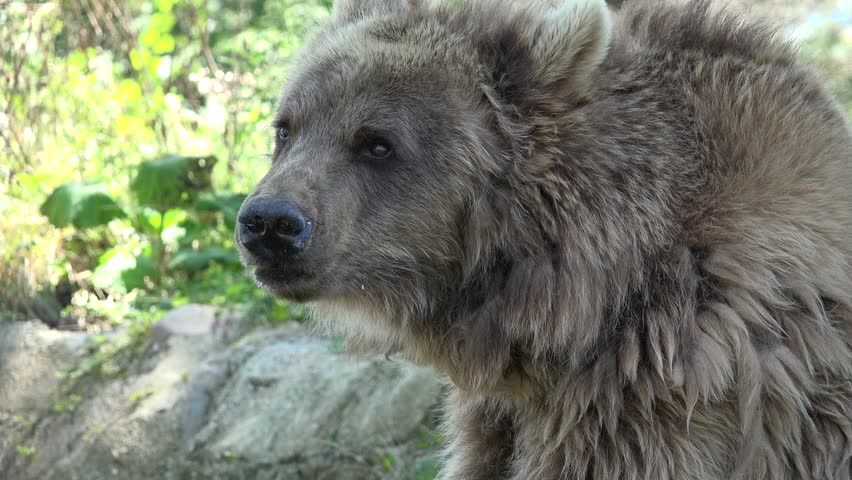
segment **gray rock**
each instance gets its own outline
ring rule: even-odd
[[[331,343],[306,337],[302,329],[293,327],[257,332],[228,347],[216,332],[215,315],[210,309],[192,307],[162,326],[168,333],[146,347],[137,367],[125,378],[90,383],[81,388],[82,401],[73,411],[62,413],[42,408],[27,427],[18,427],[0,443],[0,478],[31,479],[187,479],[191,478],[256,479],[405,479],[409,468],[419,468],[430,453],[421,446],[423,425],[432,422],[431,414],[442,393],[442,385],[431,372],[381,358],[353,359],[336,352]],[[26,325],[15,327],[39,341],[2,341],[10,335],[0,324],[0,346],[18,345],[14,355],[4,355],[0,375],[34,365],[27,357],[56,363],[60,357],[30,356],[29,348],[44,352],[45,344],[76,359],[85,341],[45,340],[61,334]],[[5,394],[13,408],[0,407],[0,439],[5,426],[28,410],[25,399],[39,398],[49,386],[33,378],[16,384],[25,391]],[[22,444],[32,449],[25,455],[15,450]],[[202,318],[204,327],[184,324]],[[21,338],[20,331],[10,338]]]
[[[229,371],[227,365],[227,355],[220,355],[203,363],[191,376],[182,424],[181,445],[183,449],[188,450],[194,437],[203,427],[207,419],[209,408],[217,393],[221,389],[228,377]]]
[[[85,334],[53,330],[40,322],[10,322],[0,323],[0,411],[20,413],[34,411],[47,407],[52,403],[49,393],[54,390],[59,381],[57,374],[71,364],[75,363],[85,348],[87,336]]]
[[[217,308],[210,306],[193,304],[189,304],[176,308],[169,312],[161,319],[151,327],[151,339],[156,342],[162,342],[174,336],[207,336],[214,335],[221,325],[220,321],[217,317]]]
[[[228,383],[211,416],[212,421],[198,434],[194,450],[201,449],[209,459],[230,457],[256,464],[275,464],[286,458],[293,468],[281,464],[279,471],[288,471],[286,478],[318,478],[332,473],[344,466],[358,472],[370,464],[376,452],[405,442],[414,436],[441,395],[441,385],[429,371],[377,358],[353,360],[330,351],[329,343],[308,339],[272,343],[261,349],[244,364]]]

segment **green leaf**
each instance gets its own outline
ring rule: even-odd
[[[129,53],[129,58],[132,66],[134,70],[140,71],[150,58],[150,53],[146,50],[136,49],[132,49]]]
[[[89,59],[86,53],[82,51],[75,51],[67,57],[67,63],[70,68],[75,70],[79,72],[85,72],[88,67],[88,63]]]
[[[124,79],[118,85],[116,95],[116,99],[123,104],[131,104],[140,100],[143,94],[140,84],[132,80]]]
[[[211,247],[196,251],[189,249],[182,250],[176,253],[169,264],[170,268],[183,270],[189,272],[196,272],[207,268],[210,264],[215,262],[225,264],[239,265],[239,257],[236,251],[217,247]]]
[[[17,445],[16,448],[17,453],[22,456],[29,457],[35,455],[37,451],[36,447],[29,446],[23,445]]]
[[[177,0],[154,0],[153,3],[156,9],[161,12],[171,12],[173,7]]]
[[[174,48],[174,39],[170,34],[176,22],[175,16],[171,13],[158,12],[152,15],[147,26],[139,36],[139,44],[150,49],[159,54],[171,52]],[[170,41],[170,47],[163,51],[163,46],[168,46]]]
[[[440,468],[440,462],[433,456],[431,456],[426,458],[416,466],[413,475],[413,480],[432,480],[437,478]]]
[[[161,55],[169,53],[173,51],[175,47],[175,40],[173,36],[167,34],[157,37],[151,47],[154,53]]]
[[[162,33],[170,33],[176,23],[176,19],[175,15],[169,12],[159,12],[153,14],[150,19],[149,29]]]
[[[166,211],[164,216],[157,215],[150,219],[152,227],[159,229],[161,217],[163,221],[162,229],[166,229],[177,226],[187,218],[187,211],[182,209],[171,209]]]
[[[231,229],[235,227],[237,217],[239,210],[247,195],[239,193],[225,192],[216,192],[218,193],[202,195],[196,203],[194,207],[196,211],[203,212],[222,212],[226,226]]]
[[[62,185],[53,191],[40,208],[40,212],[47,217],[51,224],[60,228],[72,224],[76,227],[83,229],[103,225],[116,218],[124,218],[126,214],[109,194],[105,185],[91,182],[73,182]]]
[[[127,292],[137,288],[145,288],[145,278],[154,276],[155,268],[153,264],[148,258],[139,256],[135,257],[127,253],[113,249],[101,257],[102,263],[93,271],[92,284],[97,287],[105,290]]]
[[[140,165],[138,173],[131,185],[131,190],[142,205],[161,211],[186,205],[192,204],[200,192],[210,187],[212,169],[216,162],[215,157],[191,157],[172,155],[168,155],[157,161],[144,162]]]

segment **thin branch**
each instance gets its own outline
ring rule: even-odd
[[[104,23],[106,27],[110,32],[113,38],[117,41],[121,38],[121,36],[110,18],[110,13],[107,12],[102,5],[99,0],[91,0],[93,7],[96,11],[96,15],[100,17]]]
[[[103,30],[100,25],[95,15],[91,8],[86,8],[85,12],[90,24],[94,28],[95,32],[98,37],[103,37]]]

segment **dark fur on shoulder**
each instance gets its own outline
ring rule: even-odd
[[[434,5],[393,0],[339,0],[334,18],[311,39],[292,71],[276,123],[289,125],[290,140],[276,149],[274,165],[252,195],[287,197],[301,204],[317,220],[310,247],[296,260],[304,278],[265,284],[281,297],[311,302],[326,329],[345,334],[353,351],[394,352],[446,374],[455,385],[447,404],[448,460],[441,479],[626,479],[852,479],[852,272],[852,135],[842,111],[775,28],[702,0],[680,4],[634,0],[614,14],[599,0],[578,0],[555,6],[540,2],[480,1]],[[393,156],[379,161],[362,152],[377,142],[393,146]],[[249,266],[259,262],[243,251]]]

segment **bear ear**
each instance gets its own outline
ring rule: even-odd
[[[336,0],[333,6],[333,18],[338,21],[343,22],[353,22],[365,18],[396,12],[402,12],[419,7],[419,0]]]
[[[593,80],[593,73],[606,56],[612,35],[611,16],[604,0],[558,0],[558,5],[554,8],[553,1],[540,0],[531,2],[515,11],[510,28],[512,38],[500,38],[497,68],[497,78],[504,83],[503,87],[515,95],[521,94],[528,89],[538,92],[552,92],[566,88],[581,88]]]
[[[531,56],[533,62],[534,82],[545,86],[558,83],[565,78],[572,78],[576,81],[585,82],[606,56],[612,33],[611,18],[604,0],[564,0],[560,7],[547,13],[534,33]]]

